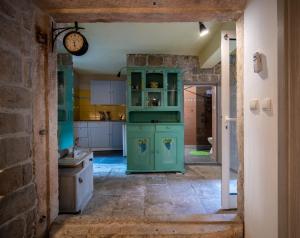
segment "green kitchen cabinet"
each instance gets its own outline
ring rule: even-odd
[[[131,123],[127,125],[127,163],[128,161],[127,170],[128,173],[137,172],[156,172],[175,171],[184,172],[184,165],[183,161],[184,156],[183,133],[183,123],[175,125],[174,124],[156,123],[150,123],[146,124],[140,123]]]
[[[155,164],[157,168],[162,171],[184,171],[182,158],[184,158],[184,141],[182,140],[183,136],[183,126],[176,126],[170,125],[168,126],[164,126],[170,129],[169,131],[163,131],[159,128],[163,126],[156,126],[155,141]]]
[[[72,67],[68,66],[58,65],[57,79],[58,79],[57,87],[58,93],[58,146],[59,150],[66,149],[72,147],[74,142],[73,127],[73,83],[74,79],[73,78],[73,71]]]
[[[161,172],[174,171],[184,172],[184,138],[183,115],[183,84],[181,78],[181,70],[174,68],[129,67],[127,73],[128,74],[127,109],[127,172]]]
[[[150,171],[154,169],[154,137],[152,132],[148,133],[144,132],[137,135],[135,134],[129,134],[127,144],[128,142],[128,151],[127,155],[128,159],[128,171]]]

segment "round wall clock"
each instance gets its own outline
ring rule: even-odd
[[[76,56],[80,56],[86,53],[88,49],[88,43],[86,39],[80,32],[76,31],[73,31],[69,32],[64,36],[63,41],[64,46],[69,53]]]

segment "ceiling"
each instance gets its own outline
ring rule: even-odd
[[[199,37],[199,27],[197,22],[193,23],[93,23],[79,24],[80,27],[84,27],[86,29],[81,31],[86,37],[89,43],[89,50],[85,55],[78,57],[74,56],[73,59],[75,70],[81,72],[105,74],[116,74],[120,68],[126,66],[126,55],[139,53],[144,54],[157,54],[197,55],[210,41],[214,34],[220,27],[220,23],[212,22],[205,23],[210,30],[210,34],[203,37]],[[64,52],[62,44],[58,42],[59,52]]]

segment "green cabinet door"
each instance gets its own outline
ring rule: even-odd
[[[128,163],[127,170],[128,172],[133,171],[147,171],[154,170],[154,133],[148,132],[142,132],[136,133],[128,132],[127,142],[128,144],[128,151],[127,155]]]
[[[169,125],[171,126],[157,126],[155,136],[155,168],[160,171],[179,171],[184,172],[184,162],[183,127],[181,126],[175,126]]]
[[[172,170],[177,168],[178,160],[177,154],[178,148],[178,137],[176,133],[164,132],[156,132],[155,135],[155,164],[156,170],[165,171]]]

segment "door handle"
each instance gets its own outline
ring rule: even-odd
[[[231,118],[227,116],[225,118],[225,122],[236,122],[237,118]]]
[[[236,122],[237,118],[231,118],[227,116],[225,116],[225,129],[228,129],[228,126],[230,122]]]

